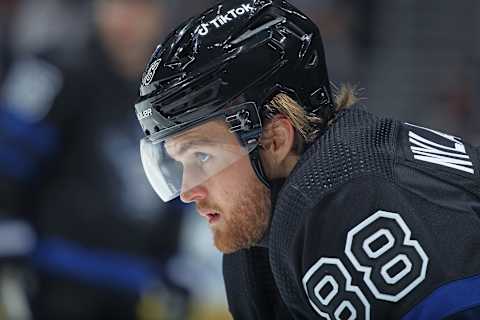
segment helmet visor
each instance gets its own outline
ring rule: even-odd
[[[147,137],[141,140],[140,147],[142,163],[147,176],[152,186],[163,201],[167,202],[179,196],[182,192],[186,192],[220,175],[229,167],[233,166],[242,159],[248,159],[248,153],[256,147],[255,143],[244,146],[238,140],[236,135],[230,131],[224,121],[212,120],[203,124],[165,139],[153,141]]]

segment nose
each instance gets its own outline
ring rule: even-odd
[[[180,195],[180,199],[182,202],[189,203],[199,201],[205,199],[207,196],[207,190],[200,180],[198,176],[194,176],[190,173],[191,174],[187,174],[185,170],[182,179],[182,187]]]
[[[200,185],[188,188],[184,188],[184,185],[182,185],[182,191],[180,195],[180,198],[182,202],[186,203],[197,202],[205,199],[208,195],[207,190],[204,186]]]
[[[197,202],[206,198],[208,193],[206,187],[202,182],[205,181],[205,177],[202,176],[200,171],[190,166],[184,166],[182,177],[180,198],[182,202],[186,203]]]

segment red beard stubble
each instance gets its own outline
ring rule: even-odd
[[[201,204],[201,207],[208,208],[221,214],[221,220],[216,224],[211,226],[213,236],[214,244],[219,251],[228,254],[245,248],[249,248],[258,243],[263,237],[268,227],[271,214],[271,195],[270,190],[263,185],[255,176],[251,176],[243,182],[239,188],[231,193],[227,192],[223,197],[224,203],[229,203],[228,208],[223,209],[219,206],[215,205],[211,206]]]

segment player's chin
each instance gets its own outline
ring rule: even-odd
[[[258,234],[258,232],[249,232],[243,233],[237,228],[233,229],[225,228],[212,228],[213,233],[214,243],[215,247],[221,252],[225,254],[233,253],[239,250],[249,248],[255,245],[261,239],[261,235]]]
[[[241,249],[242,249],[239,243],[233,239],[231,235],[229,236],[226,231],[225,233],[224,231],[219,229],[220,228],[212,228],[214,244],[217,249],[221,252],[225,254],[227,254],[232,253]]]

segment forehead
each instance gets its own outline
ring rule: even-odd
[[[228,127],[224,121],[217,120],[213,120],[206,123],[188,130],[170,138],[166,140],[166,145],[169,146],[183,144],[191,142],[200,141],[209,141],[213,143],[224,144],[238,144],[238,142],[235,135],[229,131]]]

